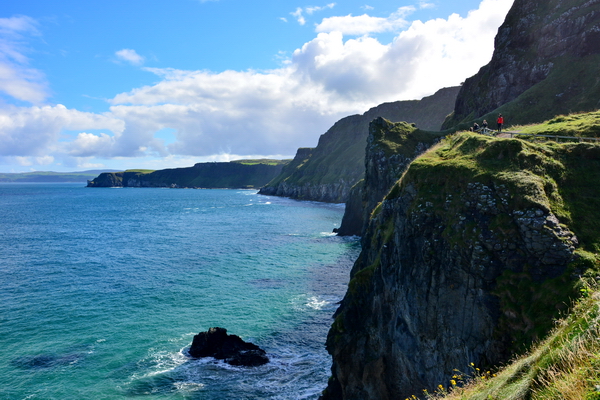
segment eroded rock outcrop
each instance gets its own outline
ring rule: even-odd
[[[579,242],[572,229],[559,219],[554,207],[564,204],[557,182],[567,185],[566,167],[559,161],[573,149],[550,151],[516,140],[498,140],[477,135],[461,134],[450,138],[415,160],[404,175],[375,210],[362,242],[363,249],[353,268],[348,290],[337,312],[327,340],[327,347],[333,359],[332,376],[323,399],[398,399],[420,394],[423,389],[434,390],[440,384],[448,384],[454,369],[466,371],[471,363],[483,367],[497,365],[549,330],[553,320],[575,294],[571,268]],[[583,144],[579,149],[595,159],[596,148]]]
[[[317,147],[313,149],[300,149],[291,164],[277,177],[260,190],[260,194],[282,196],[302,200],[342,203],[347,201],[351,189],[364,175],[365,148],[370,123],[374,118],[382,117],[392,121],[407,121],[414,124],[420,129],[438,131],[447,115],[452,111],[459,87],[443,88],[433,95],[419,100],[385,103],[371,109],[361,115],[352,115],[339,120],[324,134],[320,137]]]
[[[542,121],[563,113],[596,110],[599,106],[600,84],[596,78],[600,72],[600,0],[550,0],[546,1],[528,0],[515,0],[495,39],[495,49],[491,61],[474,76],[465,81],[457,98],[453,117],[444,126],[449,128],[459,123],[484,118],[487,114],[504,106],[499,112],[504,113],[509,124],[523,124]],[[495,122],[489,114],[488,121]]]
[[[443,134],[425,132],[408,123],[394,123],[380,117],[370,122],[366,148],[365,165],[365,178],[355,185],[346,203],[346,207],[341,226],[336,232],[342,236],[362,235],[366,228],[372,211],[383,199],[412,161],[420,154],[439,141]]]
[[[194,336],[193,341],[188,352],[190,356],[195,358],[212,357],[222,360],[231,365],[242,366],[259,366],[269,362],[266,352],[253,343],[243,341],[239,336],[227,334],[227,330],[219,327],[214,327],[206,331]]]

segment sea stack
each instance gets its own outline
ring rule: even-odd
[[[211,357],[222,360],[231,365],[242,366],[259,366],[269,362],[266,352],[253,343],[246,342],[238,336],[228,334],[226,329],[218,327],[214,327],[205,332],[201,332],[194,336],[192,343],[189,350],[189,355],[194,358]]]

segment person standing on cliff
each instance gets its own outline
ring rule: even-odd
[[[497,121],[498,128],[498,132],[501,133],[502,131],[502,126],[504,122],[504,118],[503,118],[502,114],[499,114]]]

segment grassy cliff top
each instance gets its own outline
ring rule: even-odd
[[[509,206],[514,209],[538,208],[553,212],[563,224],[569,225],[579,237],[581,248],[593,252],[600,252],[600,146],[587,143],[533,143],[518,139],[500,139],[466,132],[451,135],[413,162],[406,174],[410,181],[423,189],[418,191],[424,200],[439,206],[440,213],[450,194],[455,199],[453,203],[457,207],[463,206],[457,202],[463,192],[468,190],[469,183],[477,182],[490,186],[504,185],[512,193],[518,194],[511,197]],[[392,190],[390,196],[398,191]]]
[[[144,169],[130,169],[123,171],[126,172],[131,173],[148,174],[153,172],[156,170]]]
[[[277,159],[245,159],[241,160],[234,160],[230,162],[235,163],[237,163],[245,165],[256,165],[260,164],[276,166],[277,165],[286,165],[292,160],[290,159],[285,159],[281,160]]]
[[[530,142],[518,139],[496,138],[468,132],[462,132],[449,136],[413,162],[403,178],[388,195],[388,200],[400,194],[402,188],[411,185],[418,196],[414,204],[431,203],[433,211],[450,219],[464,208],[461,197],[474,182],[497,188],[506,188],[511,195],[505,211],[537,208],[552,212],[577,235],[581,246],[576,250],[577,258],[572,264],[581,272],[580,279],[574,276],[569,280],[544,283],[538,287],[527,282],[511,281],[508,289],[513,291],[512,296],[519,298],[519,291],[539,294],[537,301],[527,300],[528,304],[543,303],[543,298],[574,290],[582,295],[577,303],[555,326],[553,330],[526,353],[499,370],[483,371],[475,365],[468,371],[458,371],[450,382],[441,382],[436,393],[415,393],[419,398],[440,399],[600,399],[600,293],[596,285],[599,280],[600,252],[600,145],[581,143]],[[596,112],[557,118],[529,128],[543,133],[554,127],[565,130],[580,129],[574,133],[593,130],[599,116]],[[528,317],[541,317],[551,326],[554,316],[538,310]]]
[[[382,149],[387,157],[393,155],[400,154],[408,158],[414,157],[417,147],[422,143],[432,144],[444,135],[442,132],[431,132],[419,129],[414,124],[405,122],[391,122],[385,119],[381,118],[372,122],[370,128],[370,132],[372,136],[372,143],[376,145],[378,149]]]

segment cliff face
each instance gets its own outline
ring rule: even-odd
[[[600,164],[598,147],[591,145],[533,145],[514,139],[496,139],[470,134],[460,134],[448,138],[415,160],[377,209],[362,240],[363,249],[352,270],[348,291],[336,315],[327,340],[327,348],[333,358],[332,375],[323,399],[399,399],[421,394],[424,388],[431,392],[440,384],[447,385],[455,368],[467,372],[471,362],[483,368],[507,361],[509,357],[546,333],[552,326],[552,321],[576,294],[574,277],[582,273],[576,263],[578,246],[596,249],[597,234],[587,230],[596,224],[584,210],[592,195],[600,195],[600,185],[594,181]],[[594,175],[582,179],[581,173]]]
[[[370,123],[366,149],[365,166],[365,178],[355,185],[346,204],[346,207],[342,223],[337,233],[343,236],[362,235],[367,225],[372,211],[385,196],[414,159],[442,138],[442,133],[431,133],[422,131],[407,123],[393,123],[380,117]]]
[[[111,173],[103,173],[93,180],[88,182],[88,187],[152,187],[193,188],[256,188],[260,187],[268,182],[280,173],[286,161],[275,160],[270,163],[264,159],[259,162],[248,162],[198,163],[192,167],[169,169],[148,172],[130,171]]]
[[[297,199],[340,203],[347,201],[351,188],[364,176],[365,149],[369,123],[378,116],[394,121],[407,121],[424,130],[439,130],[445,118],[452,110],[459,87],[442,89],[433,95],[418,101],[402,101],[383,104],[371,109],[362,115],[355,115],[344,118],[337,122],[324,134],[320,137],[317,147],[311,150],[308,158],[305,150],[299,151],[292,163],[294,167],[286,168],[283,173],[261,189],[260,194],[284,196]]]
[[[600,0],[551,0],[547,1],[525,0],[515,1],[495,39],[495,50],[491,61],[474,76],[466,80],[457,98],[453,117],[443,125],[447,128],[476,119],[487,118],[489,122],[495,121],[492,111],[505,113],[506,123],[522,124],[542,121],[563,113],[582,111],[590,111],[599,107],[600,82],[596,79],[600,72]]]

